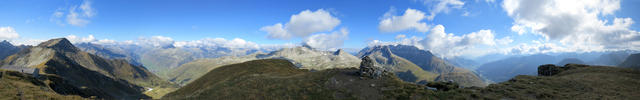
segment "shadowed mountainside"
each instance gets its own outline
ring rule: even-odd
[[[626,60],[619,65],[617,66],[621,67],[630,68],[636,69],[640,69],[640,53],[636,54],[633,54],[627,57]]]

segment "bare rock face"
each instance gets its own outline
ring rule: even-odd
[[[362,58],[362,60],[361,65],[360,65],[358,73],[361,77],[365,77],[375,79],[382,77],[384,75],[386,75],[390,73],[380,67],[376,67],[374,64],[373,59],[368,56],[366,56]]]

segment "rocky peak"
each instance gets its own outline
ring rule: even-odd
[[[9,42],[6,40],[2,40],[4,41],[0,42],[0,47],[12,47],[13,45]]]
[[[51,48],[57,51],[72,52],[76,52],[80,50],[74,46],[70,41],[65,38],[58,38],[56,39],[52,39],[45,42],[40,43],[37,47]]]
[[[303,42],[302,47],[313,50],[313,49],[314,48],[309,45],[305,43],[304,44]]]
[[[335,55],[340,55],[345,54],[344,50],[340,49],[337,50],[337,51],[332,54]]]

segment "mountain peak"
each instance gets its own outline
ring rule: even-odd
[[[344,50],[341,49],[337,49],[339,50],[335,50],[337,51],[332,54],[337,55],[345,54]]]
[[[13,46],[11,43],[6,40],[2,40],[4,41],[0,42],[0,46],[10,46],[8,45]]]
[[[45,42],[40,43],[38,46],[39,47],[51,48],[56,50],[67,51],[76,52],[74,51],[79,51],[70,41],[65,38],[55,38],[57,39],[52,39]]]

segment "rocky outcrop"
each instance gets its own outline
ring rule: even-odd
[[[563,68],[562,66],[558,66],[551,64],[546,64],[544,65],[540,65],[538,68],[538,76],[552,76],[560,73],[567,70],[574,69],[580,67],[585,67],[589,65],[575,64],[566,64]]]
[[[429,88],[435,88],[437,90],[443,91],[447,91],[459,88],[460,86],[460,85],[452,81],[445,82],[439,81],[435,82],[430,82],[425,85]]]
[[[389,72],[379,67],[376,67],[373,61],[373,59],[368,56],[366,56],[362,58],[362,61],[359,68],[358,74],[362,77],[364,77],[376,79],[382,77],[383,75],[387,75]]]

